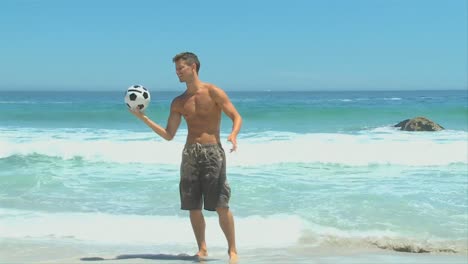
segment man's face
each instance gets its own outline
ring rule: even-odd
[[[180,82],[185,82],[190,81],[193,77],[193,65],[189,65],[183,60],[179,60],[175,62],[176,69],[176,73],[178,77]]]

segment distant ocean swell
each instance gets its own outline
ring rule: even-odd
[[[466,95],[463,91],[417,91],[413,92],[291,92],[231,92],[232,100],[243,117],[245,122],[242,133],[272,130],[304,133],[327,132],[354,132],[366,128],[374,128],[389,124],[395,124],[402,120],[417,116],[425,116],[447,128],[468,131]],[[123,94],[116,92],[37,92],[0,93],[0,118],[2,126],[25,127],[95,128],[106,129],[126,129],[142,131],[147,128],[129,114],[123,102]],[[155,91],[147,114],[162,125],[166,122],[171,100],[179,94],[175,92],[159,92]],[[221,130],[229,131],[231,122],[224,117]]]

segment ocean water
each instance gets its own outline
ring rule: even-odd
[[[236,153],[227,153],[228,179],[232,188],[231,208],[235,216],[238,248],[240,254],[248,252],[284,252],[291,263],[308,263],[306,252],[322,248],[334,249],[427,252],[434,254],[468,254],[468,95],[466,91],[444,91],[266,92],[227,92],[245,121],[238,139],[239,148]],[[181,153],[187,132],[183,121],[173,142],[164,141],[127,111],[123,101],[123,92],[37,92],[0,91],[0,242],[17,241],[43,241],[49,243],[73,243],[91,245],[127,245],[128,249],[138,248],[144,253],[196,253],[196,244],[186,212],[180,210],[178,187]],[[392,126],[402,120],[423,115],[446,127],[443,132],[403,132]],[[179,93],[152,91],[152,101],[146,114],[165,127],[171,99]],[[214,213],[206,212],[208,248],[216,255],[225,255],[226,243]],[[224,148],[229,152],[230,145],[225,141],[231,129],[231,121],[223,116],[221,132]],[[266,259],[264,263],[275,263],[275,259]]]

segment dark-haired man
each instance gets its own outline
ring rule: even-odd
[[[181,209],[190,211],[190,219],[199,250],[196,254],[200,257],[207,257],[207,248],[205,238],[205,222],[202,210],[202,205],[205,210],[216,211],[219,217],[219,222],[228,242],[228,253],[231,260],[237,260],[237,251],[235,241],[235,231],[233,215],[229,208],[229,202],[231,190],[226,177],[226,163],[225,154],[220,142],[220,131],[221,115],[223,111],[233,122],[232,130],[227,140],[232,143],[231,152],[237,150],[237,136],[241,127],[242,119],[227,95],[222,89],[212,84],[203,82],[199,79],[198,74],[200,67],[200,63],[196,54],[185,52],[176,55],[173,59],[176,67],[176,73],[180,82],[186,83],[186,89],[184,93],[176,97],[172,102],[166,128],[162,127],[151,120],[143,113],[137,110],[131,112],[160,136],[167,140],[173,140],[183,116],[187,124],[188,133],[182,157],[180,186]]]

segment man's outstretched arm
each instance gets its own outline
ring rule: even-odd
[[[149,118],[142,112],[135,110],[131,111],[131,113],[141,120],[156,133],[163,138],[167,140],[172,140],[176,133],[181,121],[181,114],[177,111],[175,106],[175,102],[173,100],[171,107],[170,115],[169,115],[167,123],[167,127],[165,129],[153,121]]]

